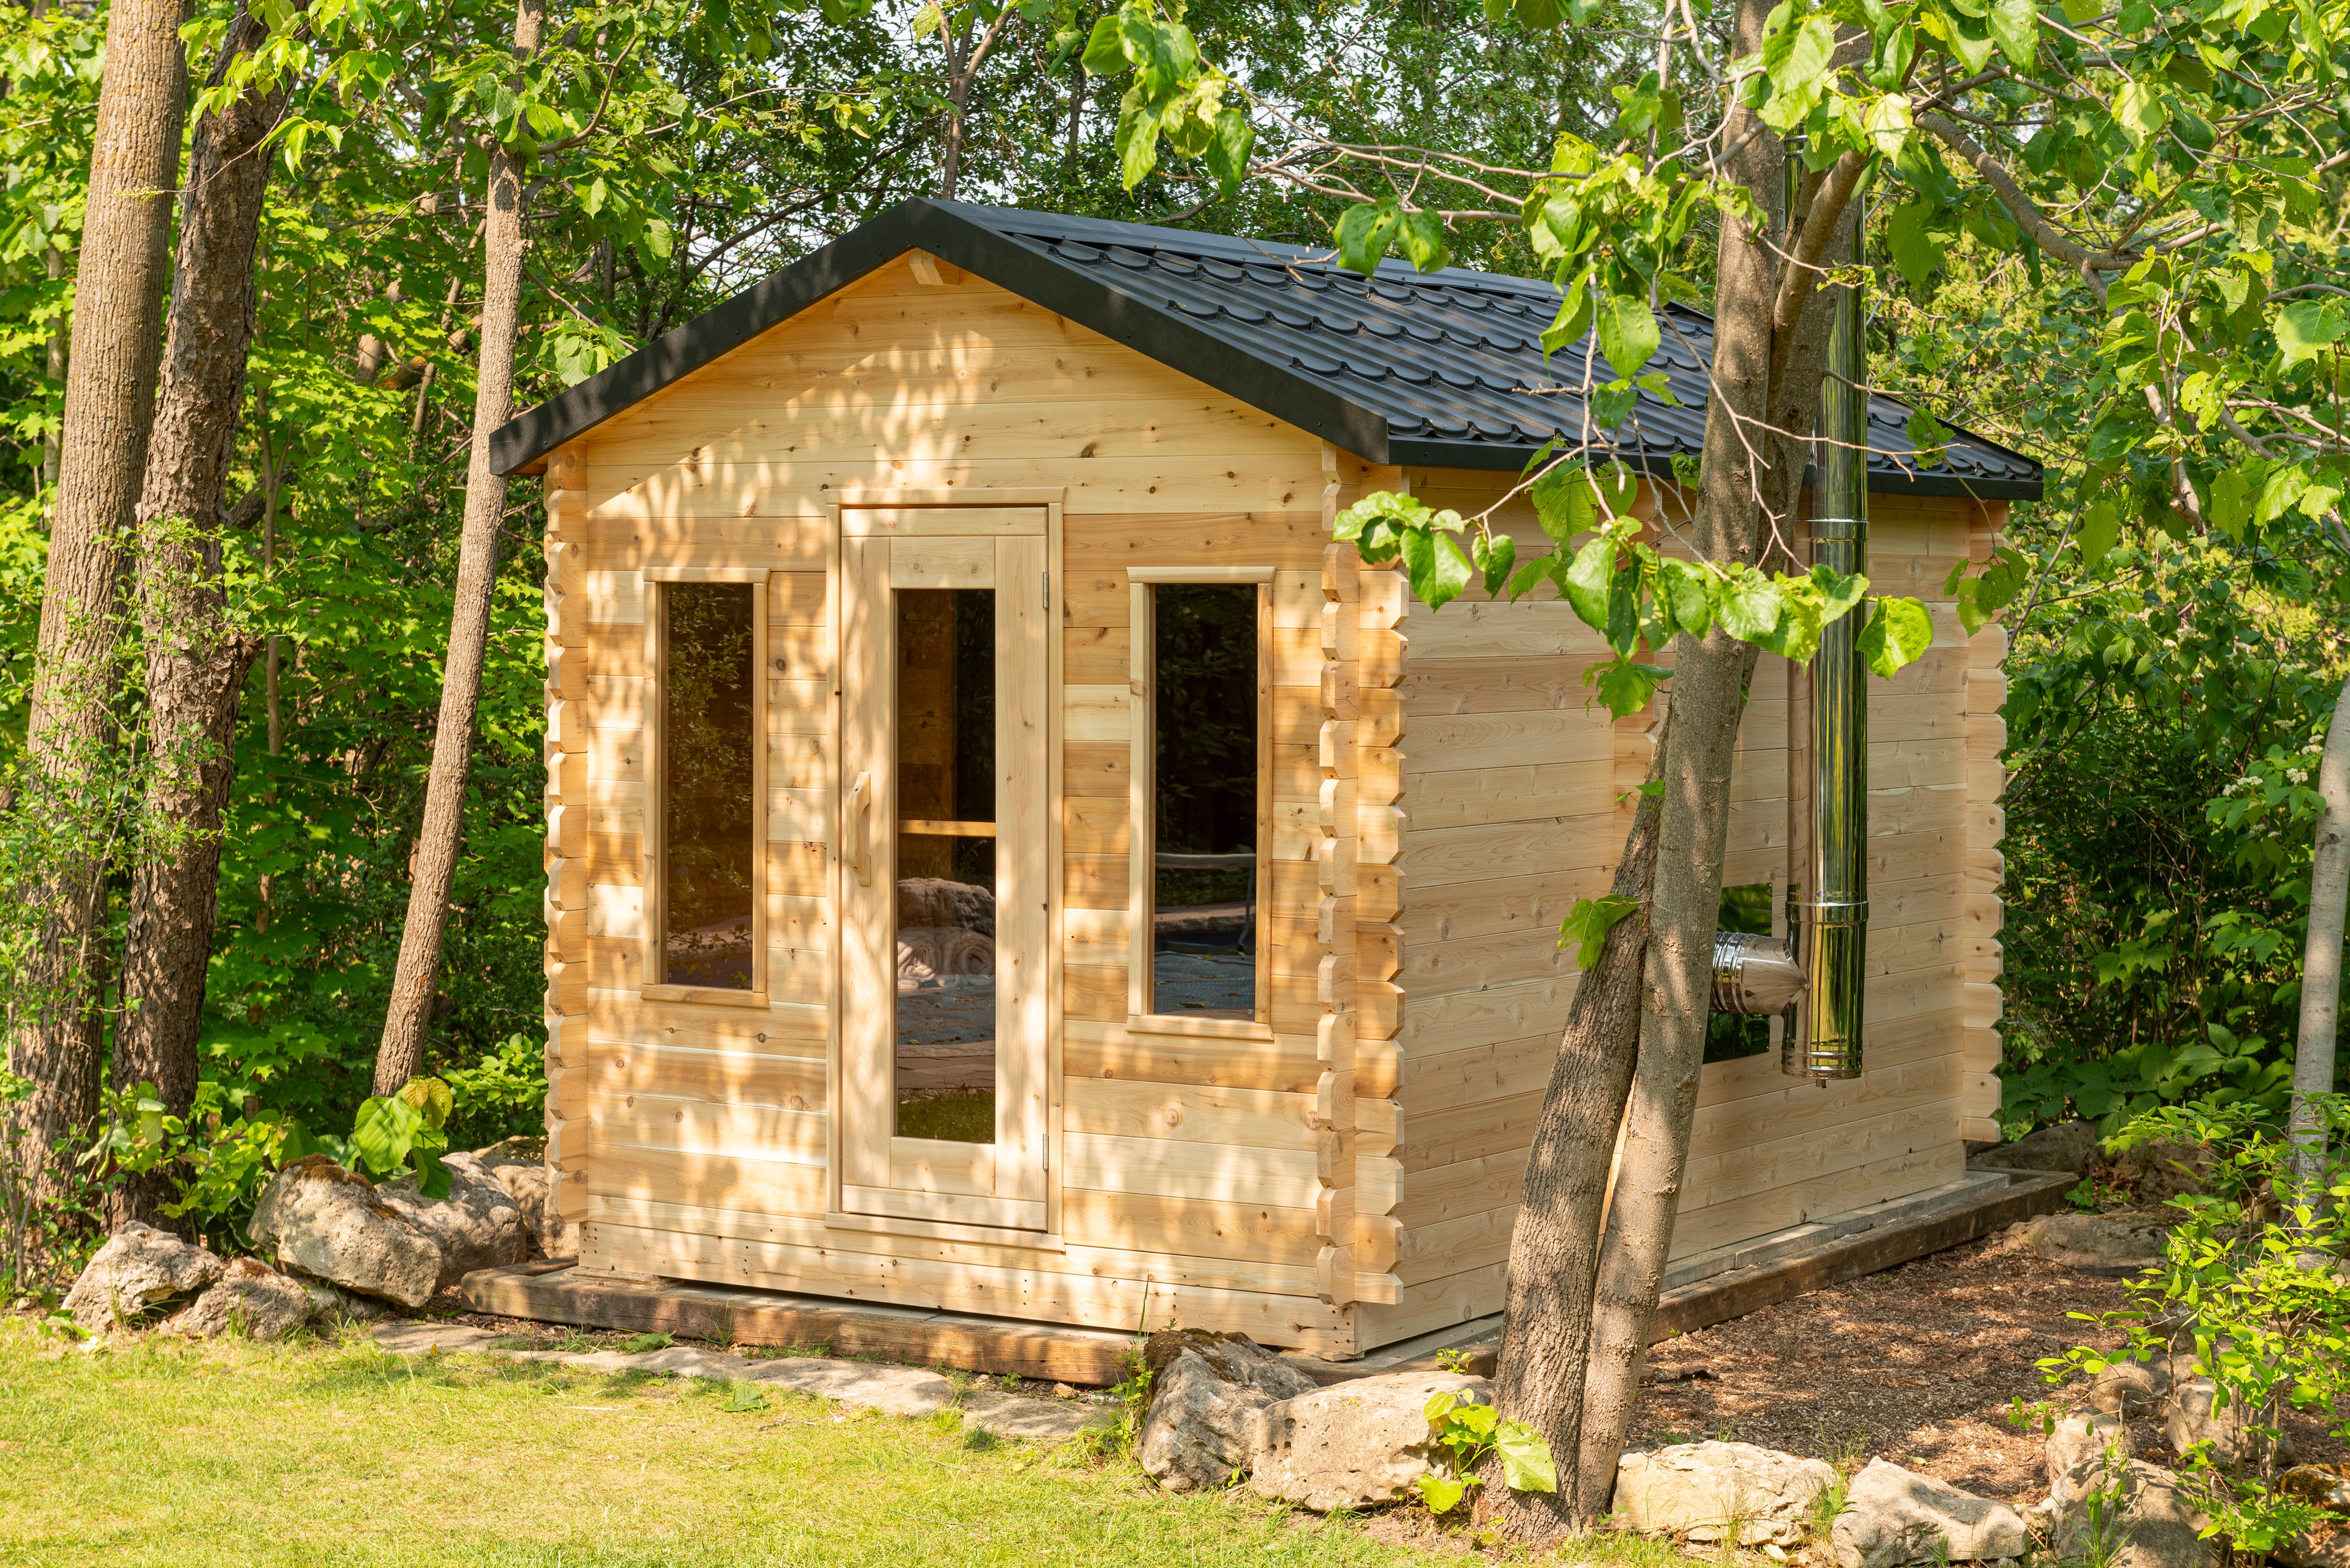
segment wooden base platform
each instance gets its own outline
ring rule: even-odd
[[[586,1272],[563,1260],[504,1266],[468,1274],[461,1286],[468,1306],[482,1313],[633,1332],[662,1332],[722,1345],[827,1346],[827,1353],[1100,1386],[1114,1385],[1127,1376],[1135,1337],[1122,1333],[669,1280],[636,1280]],[[1676,1265],[1677,1282],[1661,1299],[1653,1337],[1660,1340],[1745,1314],[1764,1306],[1980,1238],[2017,1220],[2059,1208],[2076,1176],[2020,1173],[2002,1182],[1970,1179],[1879,1211],[1836,1216]],[[1434,1369],[1439,1349],[1465,1351],[1478,1370],[1490,1370],[1503,1327],[1498,1314],[1415,1338],[1345,1363],[1284,1352],[1315,1380],[1327,1383],[1392,1371]]]

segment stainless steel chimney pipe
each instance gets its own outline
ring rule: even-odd
[[[1798,951],[1806,983],[1800,1028],[1786,1031],[1782,1054],[1783,1073],[1818,1079],[1850,1079],[1861,1076],[1867,904],[1867,694],[1856,645],[1867,610],[1863,605],[1825,628],[1813,666],[1812,773],[1815,818]],[[1846,575],[1866,571],[1867,541],[1866,318],[1860,286],[1836,286],[1814,473],[1812,527],[1814,563]],[[1856,220],[1850,264],[1859,265],[1862,223]]]

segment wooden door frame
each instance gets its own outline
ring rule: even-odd
[[[827,1226],[927,1240],[970,1241],[1062,1252],[1062,1171],[1065,1168],[1063,979],[1065,910],[1065,734],[1063,489],[853,491],[828,505],[836,711],[840,715],[832,846],[827,882],[836,913],[834,997],[827,1029],[826,1082]],[[856,597],[850,585],[851,539],[1035,535],[1033,530],[1007,526],[1002,512],[1044,510],[1045,785],[1044,815],[1047,901],[1044,929],[1044,1225],[1042,1230],[848,1211],[844,1203],[847,1149],[844,1130],[842,1010],[846,1002],[845,972],[849,881],[840,823],[852,774],[848,742],[851,639],[847,623]]]

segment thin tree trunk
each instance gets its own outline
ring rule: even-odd
[[[217,911],[221,821],[232,781],[236,711],[258,641],[231,627],[222,579],[224,491],[254,330],[255,254],[271,157],[258,147],[285,108],[284,77],[247,91],[197,123],[192,141],[159,403],[140,503],[138,587],[146,655],[151,765],[144,793],[148,824],[132,882],[113,1072],[117,1088],[152,1082],[168,1114],[186,1116],[196,1092],[198,1033]],[[160,1210],[177,1196],[172,1174],[161,1169],[128,1178],[119,1194],[120,1219],[170,1225]],[[242,7],[232,19],[207,85],[221,86],[235,59],[252,55],[267,37],[267,26]]]
[[[2296,1185],[2307,1191],[2324,1173],[2327,1135],[2312,1098],[2333,1092],[2345,922],[2345,899],[2350,899],[2350,680],[2345,680],[2331,721],[2319,765],[2319,792],[2324,805],[2314,843],[2289,1129],[2293,1143],[2293,1169]]]
[[[43,514],[43,527],[47,530],[56,503],[54,494],[59,475],[61,447],[58,432],[51,431],[43,438],[42,483],[47,495]],[[53,330],[47,335],[46,369],[50,381],[64,382],[68,365],[68,337],[64,330]],[[61,280],[67,274],[67,255],[52,244],[44,254],[47,278]]]
[[[941,141],[939,199],[951,201],[956,197],[962,161],[965,117],[971,81],[975,63],[971,59],[970,24],[966,21],[960,35],[942,26],[941,40],[946,57],[950,105]]]
[[[1577,1449],[1602,1218],[1616,1145],[1638,1049],[1642,972],[1648,942],[1647,902],[1651,892],[1661,812],[1654,794],[1643,793],[1609,892],[1644,906],[1610,927],[1597,961],[1575,992],[1534,1138],[1510,1251],[1504,1333],[1494,1377],[1497,1406],[1541,1433],[1555,1456],[1572,1456]],[[1571,1529],[1576,1519],[1571,1469],[1563,1470],[1559,1494],[1508,1492],[1494,1464],[1479,1500],[1486,1521],[1512,1537],[1545,1540]],[[1660,780],[1664,749],[1659,746],[1648,780]]]
[[[1602,1518],[1608,1508],[1669,1257],[1702,1065],[1736,738],[1756,652],[1714,626],[1703,639],[1677,639],[1666,749],[1665,787],[1638,1064],[1627,1105],[1595,1303],[1575,1493],[1579,1518]],[[1788,533],[1795,518],[1809,432],[1815,423],[1833,305],[1829,294],[1813,289],[1774,332],[1785,247],[1776,237],[1726,220],[1720,253],[1710,403],[1691,535],[1699,556],[1723,564],[1759,558],[1766,520]],[[1784,149],[1767,133],[1746,141],[1732,168],[1766,213],[1784,213]],[[1822,182],[1811,211],[1787,224],[1789,234],[1812,219],[1846,236],[1859,216],[1849,182]],[[1742,50],[1760,49],[1767,10],[1764,0],[1740,0],[1737,21]],[[1724,134],[1736,146],[1749,110],[1740,108]]]
[[[34,952],[10,989],[10,1067],[35,1084],[15,1118],[43,1145],[89,1123],[97,1112],[103,1025],[88,977],[103,935],[106,884],[102,830],[79,820],[102,808],[88,786],[108,762],[116,730],[112,687],[119,646],[120,569],[143,472],[155,402],[161,315],[186,88],[179,5],[162,0],[119,0],[109,13],[71,328],[56,501],[26,733],[35,794],[16,805],[85,827],[66,833],[45,887],[17,890],[48,913]],[[54,1179],[44,1173],[36,1190],[54,1191]]]
[[[471,456],[451,634],[423,816],[414,859],[411,898],[373,1082],[377,1095],[393,1094],[421,1069],[459,845],[481,688],[506,483],[491,466],[489,438],[510,416],[524,248],[522,163],[501,144],[491,153],[484,239],[484,285]],[[525,59],[541,46],[546,0],[519,0],[514,36],[515,55]]]

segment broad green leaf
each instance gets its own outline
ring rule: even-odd
[[[1122,186],[1130,191],[1156,167],[1158,159],[1159,122],[1154,115],[1127,111],[1139,101],[1141,92],[1139,85],[1129,88],[1124,100],[1114,140],[1119,155]]]
[[[1578,898],[1560,925],[1559,948],[1575,947],[1578,968],[1587,971],[1596,964],[1607,932],[1619,921],[1638,910],[1638,900],[1611,893],[1597,899]]]
[[[1550,1492],[1558,1490],[1555,1459],[1545,1440],[1527,1424],[1513,1421],[1501,1423],[1494,1443],[1503,1460],[1505,1483],[1512,1490]]]
[[[417,1135],[425,1129],[422,1117],[415,1108],[398,1097],[372,1097],[363,1102],[356,1116],[348,1147],[369,1172],[380,1179],[388,1179],[404,1168]]]
[[[1336,229],[1339,265],[1367,275],[1374,274],[1393,239],[1401,214],[1392,203],[1358,203],[1343,213]]]
[[[1888,159],[1898,157],[1912,128],[1912,107],[1908,96],[1898,92],[1888,92],[1866,105],[1862,120],[1863,129],[1878,154]]]
[[[2303,299],[2286,306],[2277,317],[2274,331],[2286,370],[2315,357],[2340,339],[2350,321],[2339,301],[2332,299]]]
[[[421,1196],[429,1200],[438,1201],[447,1198],[452,1189],[451,1174],[441,1159],[441,1150],[420,1147],[411,1150],[419,1176],[419,1189]]]
[[[1824,16],[1812,16],[1792,28],[1784,29],[1766,38],[1762,55],[1764,71],[1776,93],[1794,97],[1814,84],[1833,60],[1835,47],[1835,26]]]
[[[1417,270],[1425,273],[1440,269],[1448,264],[1449,254],[1442,223],[1436,213],[1422,210],[1403,214],[1399,222],[1398,238],[1406,255]]]
[[[1921,467],[1929,468],[1939,465],[1945,459],[1949,432],[1928,409],[1921,404],[1912,407],[1905,425],[1905,431],[1911,444],[1913,460]]]
[[[1780,623],[1783,607],[1779,590],[1768,581],[1756,576],[1742,576],[1724,582],[1717,579],[1712,592],[1716,615],[1728,633],[1740,640],[1760,644],[1773,634]]]
[[[1472,565],[1451,534],[1426,528],[1411,528],[1402,535],[1402,556],[1413,594],[1432,610],[1456,598],[1472,578]]]
[[[420,1075],[410,1080],[400,1091],[399,1099],[417,1111],[424,1126],[435,1129],[442,1127],[453,1106],[453,1094],[449,1085],[438,1077]]]
[[[1590,327],[1594,313],[1590,295],[1584,282],[1580,278],[1564,296],[1557,315],[1541,336],[1545,356],[1553,354],[1582,338]]]
[[[1615,572],[1616,541],[1604,535],[1590,541],[1577,551],[1561,582],[1561,588],[1578,618],[1604,636],[1607,629],[1610,589]]]
[[[1614,719],[1621,719],[1646,709],[1659,684],[1671,673],[1660,667],[1640,663],[1622,655],[1611,663],[1596,666],[1586,673],[1586,680],[1596,687],[1598,697]]]
[[[1982,595],[1983,580],[1980,577],[1970,577],[1959,585],[1959,591],[1951,597],[1951,602],[1957,607],[1960,625],[1967,628],[1967,635],[1970,637],[1991,624],[1991,612],[1983,607]]]
[[[1765,650],[1800,663],[1807,663],[1817,652],[1823,618],[1821,597],[1807,579],[1792,579],[1779,586],[1781,613],[1777,624],[1768,635],[1755,640]]]
[[[1873,672],[1887,679],[1923,655],[1932,641],[1931,616],[1920,600],[1905,598],[1879,598],[1856,641],[1856,649]]]
[[[1563,545],[1569,538],[1592,527],[1594,514],[1590,488],[1584,470],[1563,463],[1553,466],[1533,483],[1528,493],[1543,529],[1553,540]]]
[[[1440,1516],[1450,1511],[1461,1503],[1469,1487],[1465,1480],[1451,1477],[1442,1477],[1430,1473],[1416,1477],[1416,1483],[1424,1502],[1431,1513]]]
[[[1613,296],[1597,311],[1597,328],[1601,348],[1620,377],[1629,377],[1637,373],[1655,354],[1660,340],[1660,327],[1646,301],[1630,296]]]
[[[1507,587],[1508,597],[1513,601],[1529,592],[1540,582],[1547,578],[1554,579],[1561,560],[1555,554],[1534,558],[1518,566]]]
[[[2020,70],[2030,70],[2036,56],[2038,18],[2032,0],[1992,0],[1988,19],[1990,33],[2010,62]]]
[[[1204,160],[1211,173],[1219,181],[1222,193],[1228,197],[1235,192],[1246,175],[1249,161],[1253,154],[1256,133],[1247,116],[1236,108],[1224,108],[1217,117],[1214,138],[1206,151]]]
[[[1493,535],[1490,541],[1482,534],[1472,543],[1471,560],[1481,572],[1484,587],[1489,597],[1498,597],[1510,579],[1515,558],[1515,541],[1508,535]]]
[[[2142,144],[2162,129],[2167,118],[2162,101],[2150,87],[2135,79],[2126,79],[2116,92],[2112,104],[2112,114],[2136,144]]]
[[[1082,65],[1093,76],[1108,76],[1126,70],[1131,63],[1126,52],[1123,34],[1118,15],[1114,12],[1099,18],[1093,26],[1082,57]]]
[[[2091,506],[2074,535],[2083,567],[2095,567],[2110,551],[2118,541],[2119,528],[2117,509],[2111,501],[2099,501]]]
[[[1664,601],[1676,629],[1701,639],[1711,623],[1713,612],[1708,587],[1711,576],[1703,567],[1669,558],[1659,564],[1656,587],[1657,597]]]
[[[1928,234],[1925,224],[1935,210],[1933,202],[1921,200],[1896,208],[1887,215],[1887,238],[1897,266],[1914,289],[1927,291],[1933,273],[1943,262],[1942,249]]]

